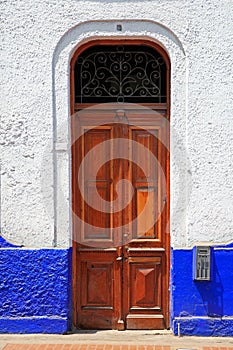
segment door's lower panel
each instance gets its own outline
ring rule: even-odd
[[[126,319],[126,323],[127,329],[132,330],[144,330],[163,329],[165,328],[164,319],[162,315],[157,315],[139,314],[129,314]]]
[[[149,308],[157,308],[161,310],[161,276],[161,260],[159,257],[157,261],[148,261],[144,258],[139,259],[134,262],[133,258],[129,264],[130,280],[130,309],[134,307]],[[144,259],[146,260],[144,263]]]
[[[152,251],[148,251],[141,249],[141,257],[138,252],[129,252],[127,257],[121,259],[117,259],[117,251],[114,249],[109,250],[79,250],[77,255],[78,259],[77,279],[78,283],[77,324],[77,328],[96,329],[162,329],[167,328],[167,324],[164,303],[163,288],[162,290],[163,280],[164,258],[163,252],[152,255]],[[122,301],[125,307],[123,314],[121,313]],[[124,283],[122,280],[122,274],[124,270]]]
[[[129,288],[128,295],[128,305],[126,308],[126,325],[127,329],[162,329],[166,328],[166,323],[164,317],[164,305],[163,288],[162,290],[163,282],[164,256],[163,252],[158,253],[153,256],[151,252],[142,248],[139,255],[139,251],[128,251],[127,260],[128,263],[125,276],[127,276]]]
[[[118,279],[118,273],[116,270],[116,262],[115,252],[109,252],[101,251],[97,252],[86,251],[84,252],[79,252],[78,271],[78,287],[79,291],[78,302],[78,321],[77,328],[98,329],[112,329],[116,328],[115,314],[116,306],[115,298]]]
[[[87,329],[114,329],[113,320],[113,311],[111,310],[102,310],[104,309],[98,310],[94,309],[91,309],[87,310],[82,310],[81,314],[78,317],[78,328]]]

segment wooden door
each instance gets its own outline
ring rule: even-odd
[[[169,258],[169,236],[167,232],[169,192],[168,163],[168,128],[165,110],[137,109],[132,105],[121,104],[121,109],[115,105],[98,110],[87,109],[79,112],[72,116],[73,158],[73,226],[74,234],[73,273],[74,323],[77,328],[100,329],[163,329],[169,327],[168,299]]]

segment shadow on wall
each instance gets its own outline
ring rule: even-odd
[[[223,309],[224,311],[223,302],[223,287],[220,274],[216,262],[215,254],[212,254],[211,269],[212,270],[211,277],[211,281],[196,281],[194,282],[202,300],[206,315],[210,317],[220,317],[224,316]],[[199,310],[196,310],[197,315]]]

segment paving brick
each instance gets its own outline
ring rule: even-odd
[[[172,346],[142,345],[127,345],[95,344],[7,344],[2,350],[172,350],[185,349],[190,350],[188,349],[199,350],[233,350],[233,347],[217,347],[203,346],[205,347],[199,346],[186,347],[178,346]]]

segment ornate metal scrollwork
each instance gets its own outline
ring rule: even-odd
[[[75,65],[75,97],[76,103],[121,102],[166,102],[166,65],[163,58],[158,52],[147,46],[126,45],[124,46],[96,46],[83,52],[78,58]]]

